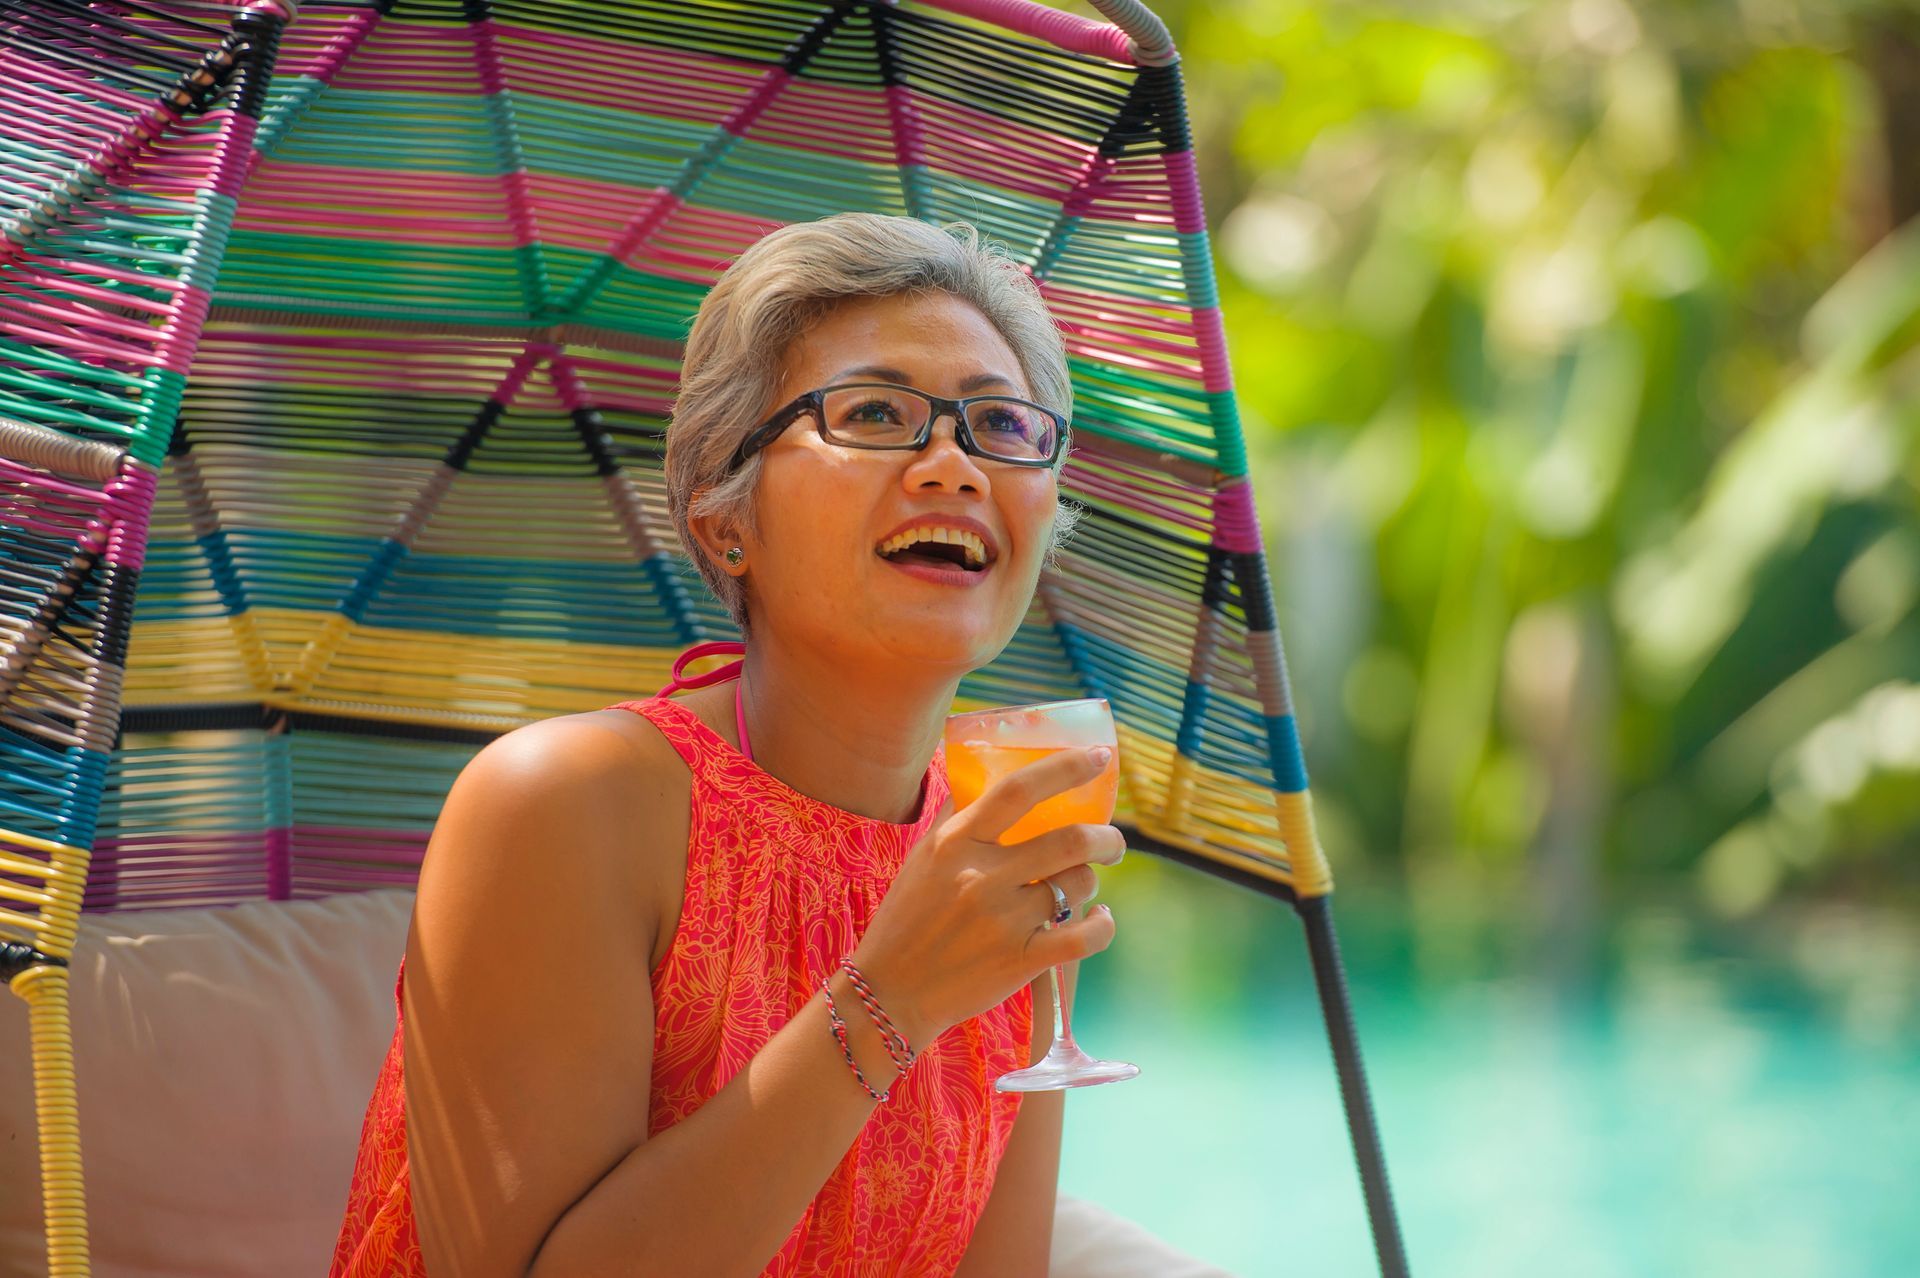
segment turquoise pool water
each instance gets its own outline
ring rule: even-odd
[[[1626,909],[1594,938],[1585,977],[1551,983],[1525,976],[1531,956],[1502,937],[1439,935],[1386,894],[1345,891],[1338,914],[1371,1080],[1414,1274],[1429,1278],[1915,1278],[1920,1263],[1920,926],[1895,912],[1823,908],[1726,932],[1656,905]],[[1137,855],[1102,887],[1124,930],[1112,951],[1086,966],[1078,1032],[1087,1049],[1140,1063],[1140,1080],[1076,1093],[1070,1101],[1062,1187],[1138,1220],[1166,1238],[1241,1275],[1361,1275],[1377,1272],[1299,927],[1285,906]]]

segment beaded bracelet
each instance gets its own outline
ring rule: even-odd
[[[850,956],[843,956],[838,967],[848,974],[850,981],[884,1042],[890,1057],[900,1073],[905,1074],[917,1058],[917,1054],[894,1025],[870,988]]]
[[[865,1077],[854,1057],[849,1041],[845,1022],[838,1013],[830,988],[830,976],[822,981],[821,986],[831,1023],[832,1032],[852,1073],[863,1090],[875,1101],[886,1102],[891,1090],[890,1086],[886,1091],[875,1091]]]

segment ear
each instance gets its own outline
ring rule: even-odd
[[[690,512],[688,518],[689,530],[703,553],[721,572],[737,578],[743,576],[749,567],[745,561],[736,566],[727,562],[726,551],[735,546],[746,547],[746,539],[733,521],[710,514],[699,514]],[[706,490],[694,495],[692,509],[697,510]]]

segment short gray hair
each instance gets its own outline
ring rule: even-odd
[[[847,213],[776,229],[741,253],[710,291],[696,314],[686,346],[664,464],[669,511],[686,553],[741,630],[747,629],[745,587],[711,561],[690,532],[691,513],[717,515],[754,530],[753,496],[763,461],[758,453],[731,475],[727,468],[739,444],[769,410],[784,354],[807,326],[844,299],[935,292],[948,293],[977,307],[1013,348],[1035,401],[1070,417],[1072,400],[1064,343],[1037,287],[1015,263],[965,222],[941,227],[908,217]],[[1054,551],[1063,545],[1080,511],[1063,501],[1054,521]]]

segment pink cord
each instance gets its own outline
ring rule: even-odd
[[[742,690],[744,683],[744,669],[736,684],[736,726],[741,753],[751,762],[753,757],[745,723],[742,698]]]
[[[704,688],[732,678],[737,680],[735,705],[737,729],[740,753],[750,761],[753,757],[744,717],[741,689],[744,683],[744,659],[706,673],[689,677],[684,675],[685,666],[706,656],[734,654],[744,657],[745,645],[738,641],[712,641],[692,646],[674,661],[671,681],[656,694],[656,698],[666,697],[677,691]]]

